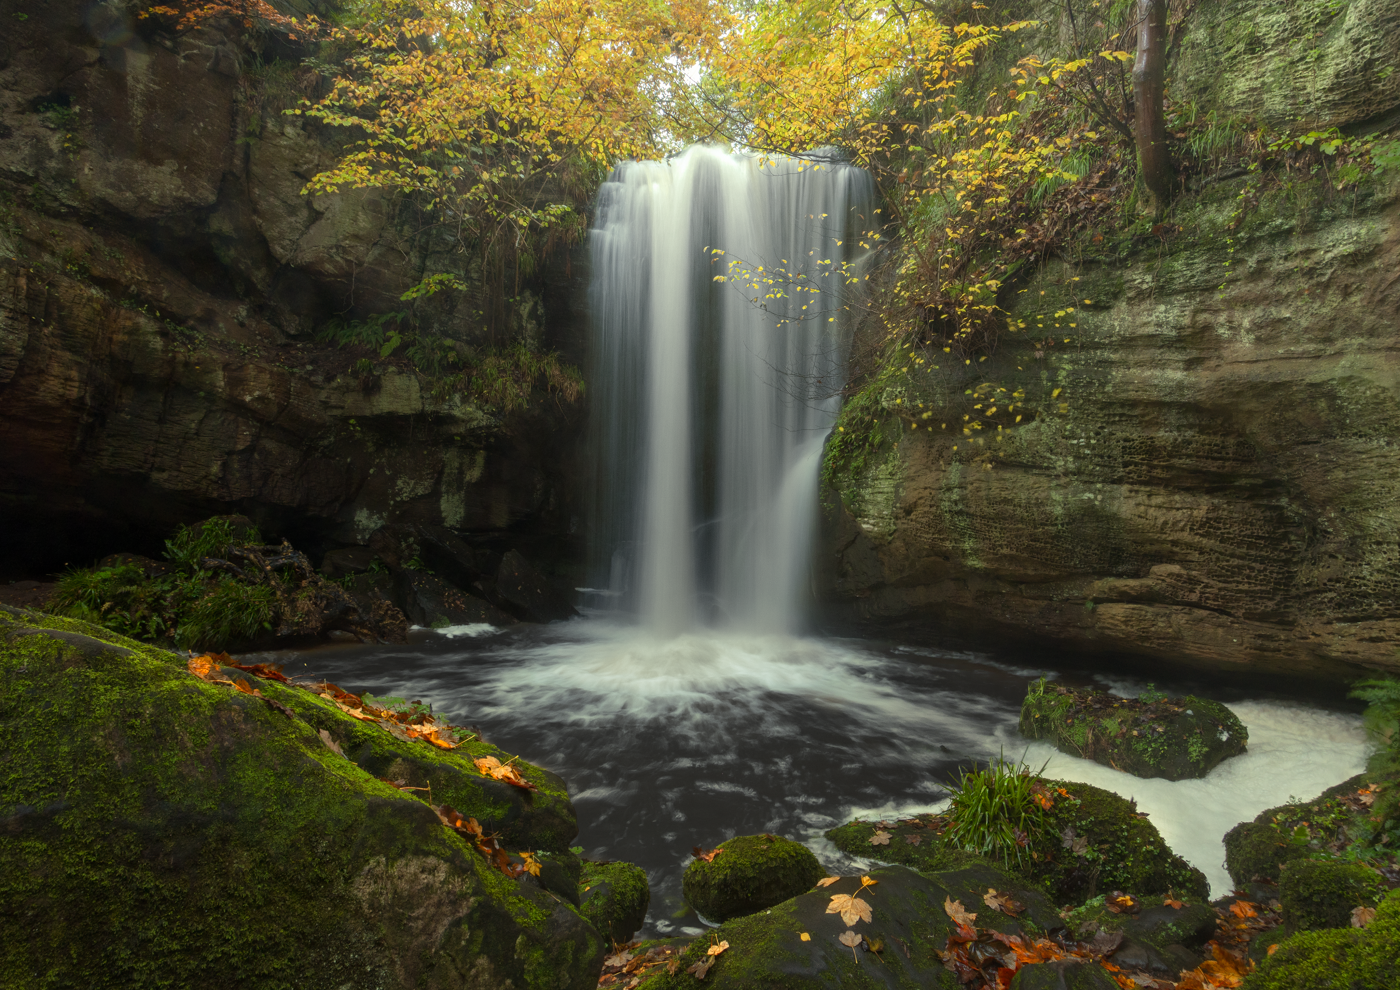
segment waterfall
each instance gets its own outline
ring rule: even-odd
[[[838,410],[856,296],[841,268],[859,265],[861,232],[874,228],[874,189],[866,172],[834,161],[767,160],[697,146],[669,162],[629,162],[617,168],[600,190],[596,227],[591,231],[593,332],[592,405],[594,587],[602,587],[658,634],[675,634],[705,623],[765,632],[791,632],[800,620],[822,445]],[[785,298],[777,298],[768,278],[787,286]],[[793,278],[818,292],[791,290]]]

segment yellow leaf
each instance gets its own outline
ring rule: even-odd
[[[803,931],[800,935],[800,940],[806,942],[811,941],[811,937],[809,933]]]
[[[872,919],[871,907],[868,902],[852,895],[837,894],[832,896],[825,913],[839,914],[845,924],[852,925],[861,920],[868,922]]]

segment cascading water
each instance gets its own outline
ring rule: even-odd
[[[796,625],[808,557],[821,447],[838,410],[853,309],[850,276],[860,257],[860,233],[873,225],[874,191],[867,173],[840,163],[757,158],[697,147],[669,162],[626,163],[603,185],[592,242],[594,342],[595,583],[638,610],[646,627],[672,635],[704,622],[763,632],[789,632]],[[780,298],[769,278],[788,291]]]

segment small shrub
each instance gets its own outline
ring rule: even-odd
[[[227,649],[231,644],[251,642],[270,629],[278,613],[279,604],[274,589],[266,585],[251,585],[230,577],[214,584],[185,610],[175,636],[177,646],[186,649],[212,648]]]
[[[946,814],[952,823],[947,833],[947,839],[959,848],[1011,864],[1021,864],[1029,859],[1029,849],[1045,826],[1045,807],[1037,798],[1045,789],[1041,781],[1041,772],[998,757],[982,770],[963,771]]]

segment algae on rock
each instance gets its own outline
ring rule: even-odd
[[[644,923],[650,901],[650,887],[645,870],[634,864],[623,862],[594,863],[585,861],[579,881],[581,903],[580,912],[603,936],[616,943],[626,942]]]
[[[561,806],[551,820],[535,820],[467,779],[467,756],[394,740],[382,730],[356,722],[307,691],[260,681],[261,697],[206,683],[186,672],[180,658],[90,624],[0,608],[0,751],[9,754],[0,802],[10,835],[0,846],[0,985],[221,988],[232,983],[290,989],[515,985],[523,988],[589,990],[595,985],[606,943],[562,898],[495,870],[422,801],[375,778],[405,769],[435,780],[435,799],[475,801],[518,837],[547,848],[567,841],[572,813],[562,788],[534,797]],[[552,779],[539,769],[521,765],[522,772],[547,788]],[[349,759],[322,742],[321,728],[341,744]]]
[[[687,868],[683,877],[683,888],[686,900],[702,916],[714,921],[722,921],[771,907],[810,888],[823,874],[822,867],[810,850],[801,844],[779,836],[764,834],[735,837],[720,844],[712,862],[697,858]]]

